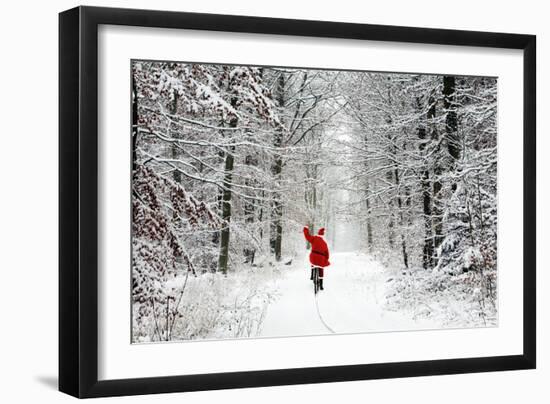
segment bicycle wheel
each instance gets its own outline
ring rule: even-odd
[[[317,294],[319,289],[319,270],[318,266],[313,268],[314,272],[313,280],[314,286],[314,294]]]

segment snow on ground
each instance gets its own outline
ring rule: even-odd
[[[249,267],[241,268],[239,272],[231,273],[226,276],[220,273],[211,273],[201,274],[196,277],[185,274],[177,276],[167,282],[164,286],[167,290],[172,290],[176,298],[171,304],[172,311],[177,303],[179,315],[175,322],[170,335],[170,340],[242,338],[255,337],[258,333],[265,315],[266,310],[270,303],[277,298],[277,280],[280,276],[280,268],[272,266],[261,267]],[[148,342],[166,338],[165,305],[160,311],[158,318],[151,317],[141,330],[134,328],[133,342]],[[139,306],[134,304],[133,310],[138,310]],[[161,333],[163,338],[158,338]]]
[[[482,321],[477,313],[476,299],[448,285],[439,286],[441,290],[434,294],[429,271],[421,271],[415,275],[404,275],[391,270],[369,255],[353,252],[336,252],[331,255],[331,266],[325,269],[324,290],[315,295],[310,277],[310,266],[307,255],[294,260],[291,265],[278,264],[244,268],[225,277],[221,274],[206,274],[196,277],[189,277],[179,307],[180,317],[173,328],[172,340],[303,336],[351,333],[380,332],[495,325],[496,321],[484,317]],[[184,276],[169,281],[166,286],[180,291],[185,283]],[[154,335],[155,322],[151,321],[150,329],[141,331],[145,335]],[[135,342],[148,342],[152,338],[136,335]],[[163,329],[163,319],[159,319],[159,328]]]
[[[436,320],[440,328],[454,328],[493,327],[498,325],[498,318],[496,298],[484,298],[480,288],[483,282],[483,276],[477,270],[459,274],[448,274],[435,270],[425,270],[418,268],[414,270],[404,272],[393,277],[388,285],[387,306],[396,311],[408,310],[414,318],[430,318]],[[496,294],[496,290],[491,292]]]
[[[383,266],[369,256],[353,252],[340,252],[331,255],[331,266],[325,270],[324,290],[319,292],[316,303],[312,282],[309,280],[310,266],[306,256],[291,266],[281,274],[282,278],[278,283],[279,298],[269,305],[258,336],[267,337],[317,335],[335,333],[350,333],[439,328],[437,324],[427,319],[414,320],[412,315],[407,311],[395,312],[387,310],[385,302],[386,287],[389,276]]]

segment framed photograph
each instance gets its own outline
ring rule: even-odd
[[[80,7],[59,14],[60,147],[59,389],[78,398],[328,382],[536,368],[535,194],[536,36],[525,35],[174,12]]]

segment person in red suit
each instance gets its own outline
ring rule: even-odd
[[[324,228],[320,228],[317,235],[311,235],[308,227],[304,227],[303,230],[305,238],[311,245],[311,251],[309,257],[310,262],[312,266],[311,271],[311,279],[313,279],[313,267],[319,267],[320,289],[323,290],[324,268],[330,266],[329,257],[329,251],[328,246],[324,238],[325,230]]]

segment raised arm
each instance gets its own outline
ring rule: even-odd
[[[313,239],[313,236],[310,235],[308,227],[305,227],[303,228],[304,236],[308,242],[312,243]]]

